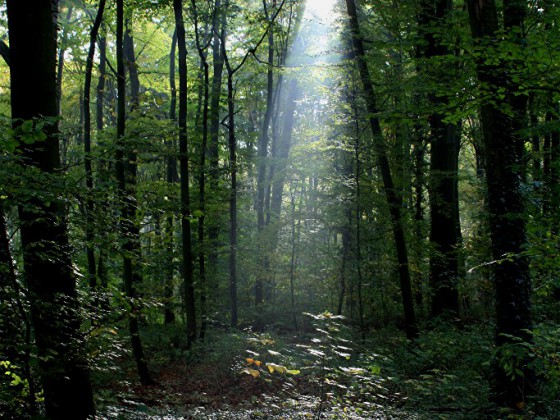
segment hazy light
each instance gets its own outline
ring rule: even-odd
[[[322,23],[327,25],[332,23],[336,18],[337,16],[334,10],[334,7],[337,0],[306,0],[305,17],[311,19],[319,19]]]

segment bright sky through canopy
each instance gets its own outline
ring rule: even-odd
[[[333,48],[338,42],[338,36],[336,26],[336,22],[340,15],[335,11],[335,7],[337,0],[306,0],[302,24],[296,40],[302,40],[301,49],[294,48],[294,55],[290,61],[295,64],[304,65],[318,65],[333,61]],[[299,60],[296,56],[302,54],[308,58],[306,59],[300,56]],[[298,41],[294,42],[298,45]]]
[[[306,17],[313,19],[314,18],[321,20],[325,24],[329,24],[333,22],[336,17],[336,15],[334,11],[334,7],[336,0],[306,0],[306,9],[305,11]]]

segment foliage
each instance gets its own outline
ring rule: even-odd
[[[532,332],[533,344],[523,346],[528,349],[530,358],[529,361],[535,369],[536,374],[542,381],[538,386],[538,392],[530,399],[529,404],[536,418],[557,418],[560,414],[560,340],[558,323],[546,321],[536,325]]]
[[[88,361],[100,405],[110,417],[136,415],[120,410],[137,392],[126,321],[128,315],[138,319],[149,365],[158,375],[176,382],[171,392],[179,395],[184,384],[171,373],[190,371],[207,390],[209,380],[241,388],[237,395],[227,394],[232,407],[216,402],[214,415],[227,417],[236,408],[246,416],[281,416],[282,410],[301,417],[368,418],[400,408],[426,418],[481,418],[494,412],[488,396],[494,361],[512,378],[518,378],[528,359],[541,383],[527,405],[527,412],[543,418],[560,417],[559,321],[559,219],[558,92],[560,59],[559,8],[551,2],[531,2],[524,27],[497,31],[496,39],[475,45],[469,30],[467,13],[457,1],[449,15],[423,29],[418,20],[420,1],[359,1],[367,61],[378,96],[378,113],[369,116],[349,43],[342,0],[334,6],[339,14],[327,19],[329,27],[316,25],[322,10],[309,17],[313,2],[287,0],[271,27],[274,65],[267,65],[268,36],[255,48],[268,27],[267,14],[282,1],[184,2],[188,55],[188,121],[191,215],[196,309],[207,325],[205,340],[186,347],[185,328],[180,194],[176,121],[171,120],[171,48],[174,23],[170,0],[135,0],[125,5],[135,43],[141,88],[138,108],[128,113],[127,134],[121,146],[116,143],[115,9],[108,7],[100,35],[107,37],[108,72],[102,81],[98,47],[92,80],[106,83],[103,91],[89,99],[103,111],[101,126],[93,130],[91,152],[83,150],[83,81],[89,30],[97,2],[60,1],[59,31],[61,54],[61,117],[10,120],[9,66],[0,58],[0,200],[7,219],[8,250],[22,290],[0,284],[7,292],[6,302],[23,301],[22,312],[3,304],[1,318],[30,317],[17,209],[29,198],[47,205],[59,201],[66,210],[71,244],[65,244],[76,278]],[[499,106],[511,116],[506,87],[475,81],[480,62],[508,72],[509,83],[519,87],[512,97],[530,99],[521,131],[519,171],[528,224],[527,241],[521,255],[530,260],[532,280],[533,342],[513,341],[495,350],[493,268],[500,261],[513,261],[518,255],[492,257],[486,184],[480,110],[481,105]],[[461,313],[453,326],[427,319],[432,293],[429,282],[431,256],[428,182],[432,140],[429,119],[436,115],[460,128],[458,196],[462,241],[459,247]],[[378,118],[402,212],[417,310],[423,323],[419,340],[409,343],[401,335],[402,309],[390,214],[378,170],[377,153],[368,126],[371,117]],[[141,251],[131,256],[139,274],[137,298],[126,298],[123,289],[121,218],[114,159],[119,146],[137,157],[138,171],[132,224],[139,228]],[[30,411],[23,364],[0,355],[0,408],[11,413]],[[63,170],[51,175],[21,169],[20,149],[43,142],[53,127],[60,126],[59,142]],[[230,189],[225,75],[218,81],[218,67],[226,52],[234,67],[247,55],[244,65],[236,71],[233,89],[237,147],[237,191]],[[237,253],[239,329],[229,329],[229,198],[237,193]],[[259,165],[266,167],[266,196],[270,202],[274,184],[282,179],[279,214],[270,214],[262,230],[257,223]],[[217,398],[194,389],[193,399],[155,394],[172,407],[206,404],[211,407]],[[450,54],[426,58],[419,52],[427,46],[426,29]],[[34,348],[14,337],[19,353],[29,352],[28,369],[36,377],[37,360]],[[291,128],[286,126],[290,82],[299,88]],[[270,126],[264,127],[269,69],[274,97]],[[198,10],[198,29],[205,62],[196,53],[193,4]],[[85,188],[84,161],[92,158],[93,188]],[[0,41],[8,40],[5,8],[0,8]],[[138,396],[139,417],[154,414],[145,399]],[[96,266],[94,278],[90,278],[87,253],[92,249]],[[256,304],[256,283],[263,280],[263,302]],[[259,140],[265,132],[268,138],[263,157],[259,157]],[[214,121],[203,127],[205,102]],[[205,87],[218,89],[218,98],[205,98]],[[217,35],[223,30],[227,44],[224,52]],[[205,416],[198,408],[184,416]],[[208,86],[204,86],[204,65],[208,66]],[[176,321],[165,325],[170,311]]]
[[[407,343],[396,335],[394,331],[386,330],[373,335],[368,345],[375,348],[375,352],[385,355],[377,359],[383,376],[388,377],[384,385],[402,404],[417,411],[426,413],[429,418],[447,418],[459,419],[482,418],[493,409],[489,401],[489,382],[491,375],[490,361],[493,353],[491,324],[466,325],[459,329],[445,324],[435,325],[425,331],[416,343]]]
[[[8,418],[27,418],[28,414],[31,410],[29,398],[30,396],[29,382],[23,376],[22,368],[7,360],[0,360],[0,408],[2,415]],[[35,399],[34,403],[41,403],[43,400],[41,395],[35,395]]]

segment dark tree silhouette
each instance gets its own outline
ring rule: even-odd
[[[36,342],[47,417],[54,419],[72,418],[84,419],[95,412],[87,362],[84,356],[75,280],[71,265],[64,205],[55,190],[60,184],[60,158],[58,136],[58,120],[56,70],[56,12],[53,1],[8,0],[7,5],[10,47],[12,124],[17,138],[20,142],[21,162],[24,171],[30,173],[21,180],[25,183],[19,206],[25,277],[27,283]],[[44,191],[44,185],[49,185],[51,190]],[[28,138],[30,130],[34,134],[32,139]]]

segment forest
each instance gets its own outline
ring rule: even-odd
[[[0,419],[560,419],[560,5],[557,0],[0,0]]]

